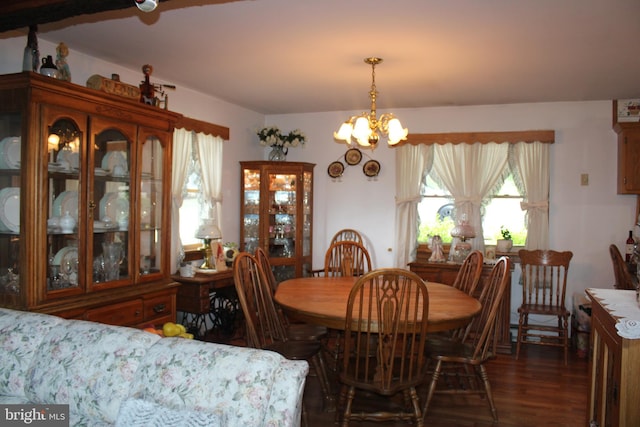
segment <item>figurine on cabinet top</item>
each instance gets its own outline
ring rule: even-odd
[[[430,262],[444,262],[445,258],[443,252],[443,243],[441,237],[438,235],[434,235],[431,240],[430,247],[432,253],[429,259]]]
[[[71,75],[69,66],[66,60],[69,53],[69,50],[65,43],[60,42],[56,49],[57,56],[56,57],[56,66],[58,70],[59,74],[59,79],[61,80],[71,82]]]

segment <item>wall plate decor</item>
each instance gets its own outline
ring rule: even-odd
[[[374,177],[378,176],[381,167],[379,162],[375,160],[369,160],[364,164],[363,169],[363,173],[368,177]]]
[[[341,177],[344,171],[344,165],[342,162],[338,161],[333,161],[328,167],[328,171],[327,169],[328,175],[332,178],[336,178]]]
[[[362,159],[362,153],[359,149],[355,148],[350,148],[352,149],[347,150],[344,157],[347,164],[353,166],[359,164]]]

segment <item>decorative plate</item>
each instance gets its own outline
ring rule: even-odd
[[[353,166],[359,164],[362,158],[362,154],[360,150],[356,148],[352,148],[346,151],[344,158],[345,157],[346,164]]]
[[[328,175],[332,178],[336,178],[341,177],[344,171],[344,166],[342,162],[338,161],[333,161],[329,166],[327,172],[328,170]]]
[[[4,230],[7,229],[18,234],[20,231],[20,187],[8,187],[0,190],[0,229]]]
[[[370,160],[366,162],[365,163],[363,167],[363,173],[368,177],[376,177],[379,173],[381,167],[379,162],[375,160]]]

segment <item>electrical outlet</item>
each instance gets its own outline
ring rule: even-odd
[[[589,175],[585,173],[584,173],[582,174],[581,175],[581,186],[588,186],[589,184]]]

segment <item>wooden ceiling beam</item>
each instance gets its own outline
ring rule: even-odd
[[[2,0],[0,3],[0,32],[4,32],[21,28],[27,28],[31,25],[43,24],[51,22],[56,22],[68,18],[76,16],[135,7],[135,0]]]

